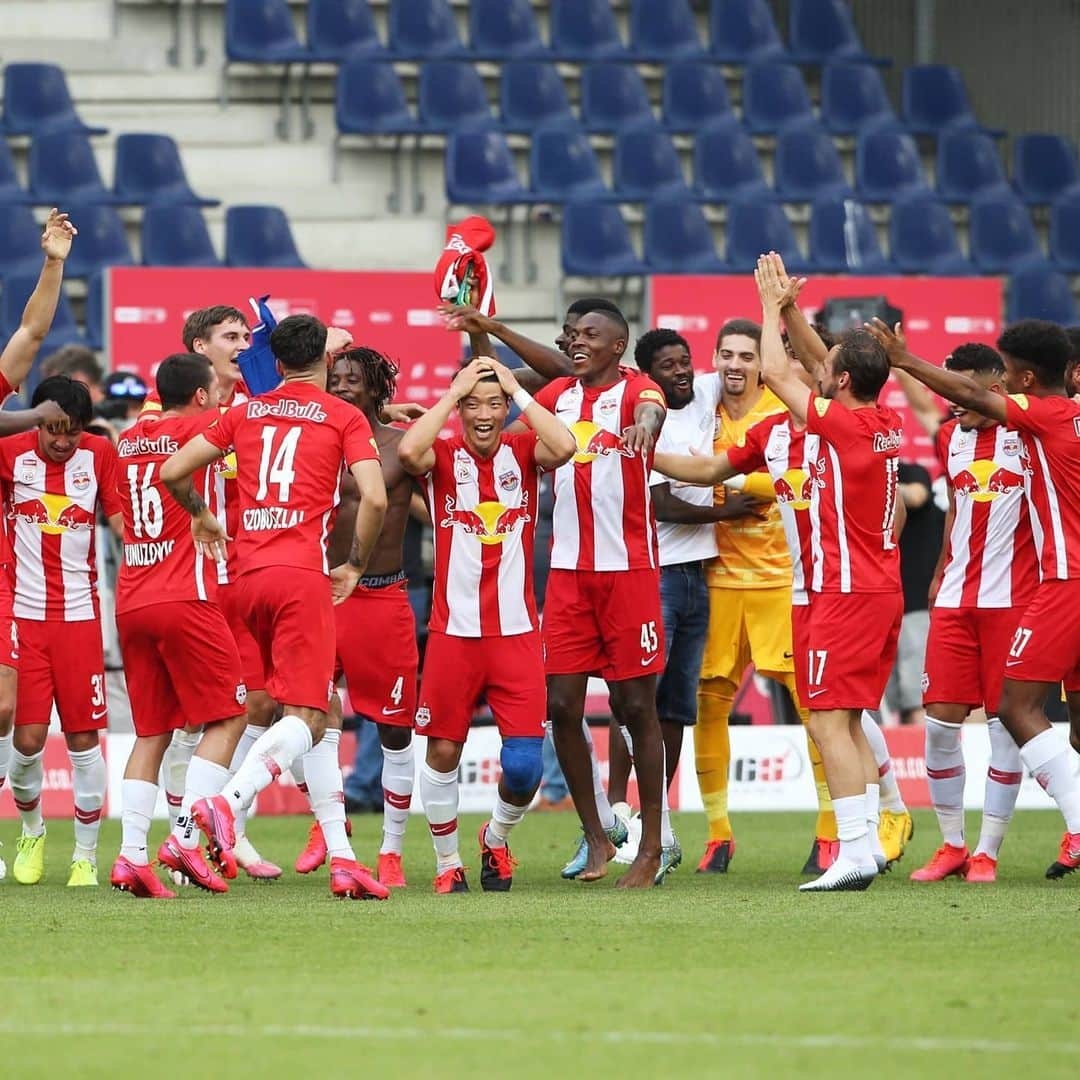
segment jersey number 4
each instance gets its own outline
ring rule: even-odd
[[[259,486],[256,498],[259,502],[267,499],[271,485],[277,485],[276,503],[283,504],[288,503],[295,472],[294,463],[301,431],[301,426],[290,427],[282,433],[281,429],[271,426],[264,426],[261,433],[262,447],[259,470]]]

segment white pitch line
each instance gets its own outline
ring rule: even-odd
[[[615,1045],[653,1044],[671,1046],[772,1046],[785,1049],[854,1050],[931,1053],[956,1052],[1004,1055],[1037,1053],[1068,1055],[1080,1054],[1079,1042],[1012,1041],[924,1037],[879,1037],[838,1034],[792,1035],[662,1031],[580,1031],[405,1027],[389,1024],[383,1027],[306,1025],[250,1025],[226,1024],[185,1027],[185,1033],[197,1037],[313,1039],[332,1041],[421,1039],[433,1037],[460,1041],[499,1040],[513,1042],[536,1040],[558,1043],[599,1043]],[[165,1026],[105,1022],[89,1024],[23,1022],[0,1018],[0,1033],[47,1037],[150,1036],[159,1034]]]

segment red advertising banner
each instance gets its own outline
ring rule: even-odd
[[[447,332],[439,315],[430,272],[369,272],[272,269],[183,269],[132,267],[110,269],[107,296],[108,351],[113,369],[131,369],[149,379],[164,356],[182,349],[181,330],[188,315],[199,308],[219,304],[233,305],[251,316],[249,297],[270,294],[270,306],[279,320],[291,314],[311,313],[328,323],[351,331],[355,341],[382,351],[401,365],[398,399],[429,405],[438,399],[458,369],[462,336]]]
[[[884,296],[890,305],[900,310],[910,347],[914,353],[932,362],[940,362],[958,345],[969,340],[993,344],[1000,332],[1003,308],[1001,280],[994,278],[856,277],[811,278],[800,295],[800,304],[810,317],[829,299]],[[760,319],[760,305],[752,275],[733,276],[656,276],[650,279],[650,309],[652,326],[675,329],[688,340],[698,370],[710,371],[718,330],[731,317]],[[939,472],[930,439],[910,414],[903,392],[892,382],[884,401],[905,417],[905,456]]]

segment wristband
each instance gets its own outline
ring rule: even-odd
[[[512,395],[512,400],[523,413],[529,405],[533,403],[534,399],[532,395],[523,387],[519,387]]]

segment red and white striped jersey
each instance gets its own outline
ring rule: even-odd
[[[434,528],[434,589],[429,629],[453,636],[473,638],[511,636],[534,631],[538,626],[533,579],[533,560],[539,468],[536,462],[537,436],[532,432],[502,435],[499,447],[489,459],[474,455],[460,434],[434,443],[435,465],[421,480]]]
[[[903,426],[900,416],[887,406],[877,405],[851,409],[811,392],[807,412],[807,433],[820,437],[812,467],[813,492],[809,510],[813,561],[811,588],[813,592],[867,593],[894,592],[901,590],[898,549],[893,532],[898,489],[899,451]]]
[[[555,414],[574,434],[578,449],[571,461],[555,470],[554,477],[553,541],[551,563],[552,568],[586,571],[613,571],[658,568],[659,560],[656,526],[648,481],[653,455],[632,454],[624,445],[621,431],[634,424],[634,411],[640,402],[654,403],[666,410],[665,396],[655,382],[636,370],[621,368],[619,381],[607,387],[587,387],[577,378],[557,378],[536,394],[536,401]]]
[[[812,464],[819,454],[819,439],[817,435],[808,436],[805,428],[796,428],[787,412],[768,417],[747,430],[744,445],[729,448],[726,452],[729,462],[740,473],[749,473],[767,467],[775,490],[792,562],[792,602],[795,607],[809,604],[808,589],[812,574],[811,524],[809,511],[814,487]]]
[[[116,609],[118,614],[163,602],[213,599],[217,578],[214,564],[207,565],[203,555],[197,551],[191,537],[191,518],[160,481],[160,465],[195,435],[203,432],[218,415],[215,410],[191,416],[140,419],[120,436],[117,448],[124,530],[123,541],[124,556],[117,580]],[[192,476],[193,487],[206,501],[210,470],[202,469]]]
[[[1011,395],[1007,400],[1007,424],[1021,433],[1031,522],[1036,548],[1040,553],[1042,580],[1080,578],[1080,404],[1063,396],[1038,397]]]
[[[1008,608],[1025,604],[1038,584],[1039,576],[1026,492],[1021,435],[1007,427],[996,423],[983,429],[963,430],[955,419],[939,428],[936,447],[954,497],[955,513],[947,544],[946,562],[935,605],[945,608]]]
[[[14,543],[15,585],[14,615],[34,621],[83,621],[98,618],[97,573],[95,553],[96,512],[99,502],[107,517],[120,513],[116,450],[107,438],[83,433],[79,446],[64,464],[52,462],[40,452],[38,430],[0,439],[0,475],[5,487],[5,509]]]

